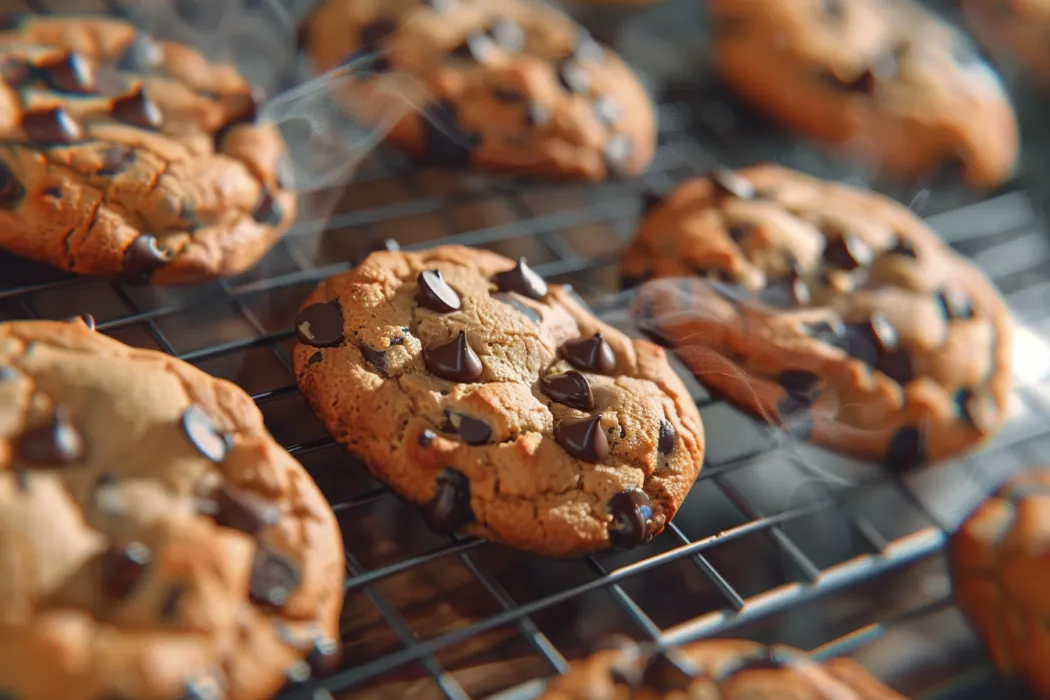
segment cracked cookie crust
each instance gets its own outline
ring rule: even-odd
[[[0,27],[0,248],[79,274],[113,277],[128,283],[190,283],[241,272],[253,266],[278,240],[295,216],[296,200],[283,173],[284,144],[276,128],[255,125],[257,104],[250,85],[230,66],[211,65],[189,46],[150,39],[125,22],[99,18],[8,16]]]
[[[0,601],[0,695],[25,700],[141,698],[160,700],[263,700],[287,683],[330,670],[338,662],[337,623],[343,596],[344,565],[342,544],[334,515],[308,474],[265,430],[261,414],[244,391],[165,354],[131,348],[93,331],[87,322],[13,322],[0,324]]]
[[[295,375],[304,395],[330,434],[405,500],[421,508],[428,525],[439,532],[461,531],[547,556],[571,556],[648,541],[670,521],[694,481],[703,459],[704,437],[699,414],[659,346],[630,338],[593,317],[567,286],[547,284],[525,262],[459,246],[442,246],[423,253],[375,252],[354,270],[325,280],[306,300],[296,320]]]

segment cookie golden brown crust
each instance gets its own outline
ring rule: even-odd
[[[1046,662],[1050,655],[1046,621],[1050,613],[1050,598],[1047,594],[1047,573],[1050,568],[1050,469],[1045,467],[1013,477],[972,513],[948,542],[948,558],[955,600],[983,639],[996,666],[1004,675],[1024,677],[1041,697],[1050,697],[1050,669]]]
[[[704,439],[699,413],[659,347],[645,341],[634,341],[593,317],[565,286],[546,284],[529,269],[491,252],[447,245],[423,253],[375,252],[353,271],[326,280],[306,300],[295,323],[299,341],[293,352],[296,380],[326,429],[408,502],[421,507],[428,523],[439,532],[461,530],[532,552],[552,556],[570,556],[647,541],[669,522],[693,483],[702,462]]]
[[[621,260],[628,284],[655,278],[643,286],[632,309],[640,327],[669,344],[700,380],[760,417],[801,430],[815,442],[901,468],[944,458],[977,444],[996,432],[1005,418],[1010,384],[1011,320],[1003,302],[983,274],[953,252],[908,209],[884,197],[823,181],[775,166],[765,165],[686,182],[663,201],[655,201]]]
[[[319,70],[330,69],[363,50],[382,50],[377,81],[394,72],[421,82],[427,93],[424,117],[414,110],[399,121],[387,139],[395,145],[440,166],[477,168],[553,178],[593,180],[637,175],[647,167],[655,151],[656,130],[654,108],[636,76],[612,51],[597,44],[583,29],[552,6],[520,0],[327,0],[308,21],[308,47]],[[353,97],[367,102],[370,88],[367,80]]]
[[[949,163],[961,163],[968,183],[977,188],[994,187],[1012,176],[1018,156],[1018,129],[1011,104],[999,79],[960,32],[909,0],[712,0],[708,3],[714,34],[714,61],[725,82],[744,98],[793,130],[837,149],[891,175],[914,178],[933,173]]]
[[[338,526],[323,497],[301,466],[269,436],[254,402],[236,386],[211,377],[169,355],[131,348],[76,323],[15,322],[0,324],[0,602],[0,676],[5,691],[22,700],[122,698],[263,700],[284,686],[286,673],[298,678],[337,659],[334,642],[343,594],[344,562]]]
[[[961,7],[968,27],[981,44],[995,52],[1003,51],[1011,54],[1044,83],[1050,82],[1050,53],[1047,49],[1047,37],[1050,32],[1050,3],[1046,0],[962,0]]]
[[[539,700],[617,700],[686,697],[707,700],[905,700],[903,696],[886,687],[855,662],[848,659],[834,659],[825,663],[813,662],[800,651],[781,645],[769,647],[750,641],[722,639],[700,641],[661,653],[644,653],[631,640],[609,640],[605,648],[585,659],[574,662],[568,674],[552,679]]]
[[[270,249],[295,217],[296,199],[280,176],[284,145],[276,128],[254,125],[256,106],[250,85],[230,66],[209,65],[199,53],[185,45],[149,40],[129,24],[111,19],[9,17],[0,30],[0,213],[0,248],[80,274],[111,276],[130,283],[189,283],[248,270]]]

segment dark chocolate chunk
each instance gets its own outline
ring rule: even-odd
[[[441,101],[432,104],[423,110],[421,122],[424,150],[426,158],[437,164],[448,167],[463,167],[469,163],[472,151],[480,142],[480,134],[467,130],[459,123],[456,106],[451,101]]]
[[[658,442],[657,446],[660,453],[668,456],[674,449],[677,438],[677,433],[674,427],[669,421],[664,420],[660,422],[659,431]]]
[[[616,356],[612,349],[599,331],[590,338],[565,343],[560,350],[562,354],[576,369],[603,374],[610,374],[616,369]]]
[[[434,431],[425,428],[420,434],[417,440],[417,444],[421,447],[426,448],[432,444],[437,435]]]
[[[512,20],[504,18],[491,25],[487,31],[488,34],[496,44],[506,52],[514,54],[519,53],[525,49],[526,41],[526,36],[524,31],[521,26]]]
[[[126,124],[149,130],[158,129],[162,123],[162,116],[158,107],[147,95],[144,88],[140,86],[133,92],[128,95],[114,99],[111,106],[111,112],[114,118]]]
[[[120,276],[121,280],[130,284],[142,284],[147,283],[154,271],[170,263],[174,257],[172,252],[161,249],[156,238],[152,234],[144,233],[138,236],[128,247],[125,251],[123,261],[123,270]]]
[[[366,362],[370,364],[382,373],[386,373],[388,368],[386,355],[385,351],[373,348],[367,344],[362,342],[358,346],[361,353]]]
[[[803,324],[803,330],[808,336],[834,347],[845,349],[849,343],[848,330],[843,323],[836,321],[832,322],[824,321],[813,324]]]
[[[362,48],[372,48],[395,33],[397,29],[397,24],[393,20],[385,19],[380,19],[366,24],[360,29],[358,39]]]
[[[823,260],[835,268],[850,271],[860,267],[866,267],[870,265],[874,256],[872,249],[859,237],[847,231],[842,233],[839,237],[827,243],[823,253]]]
[[[48,424],[26,430],[18,437],[15,452],[18,460],[26,464],[37,466],[66,466],[76,464],[82,461],[85,455],[85,445],[81,434],[71,422],[67,410],[60,406],[55,410]]]
[[[100,155],[101,163],[95,174],[106,176],[113,175],[123,171],[132,165],[136,160],[137,156],[134,147],[121,144],[109,147]]]
[[[260,197],[252,212],[252,217],[256,222],[270,226],[276,226],[280,224],[284,215],[284,211],[282,206],[265,187],[260,193]]]
[[[833,22],[841,22],[845,16],[845,7],[842,0],[821,0],[820,5],[820,12],[822,19]]]
[[[22,117],[22,126],[30,140],[43,144],[71,144],[80,140],[83,134],[80,125],[61,107],[28,110]]]
[[[534,127],[541,127],[545,125],[550,121],[551,115],[550,110],[541,104],[533,102],[526,106],[524,114],[524,119],[527,126]]]
[[[627,290],[641,285],[650,280],[652,276],[652,272],[648,270],[638,275],[633,275],[621,274],[620,285],[620,290]]]
[[[25,195],[25,189],[6,161],[0,159],[0,208],[9,209],[19,204],[23,199]]]
[[[910,356],[904,349],[894,349],[878,355],[875,366],[876,369],[903,386],[911,382],[915,377],[914,371]]]
[[[506,104],[519,104],[527,101],[527,95],[516,89],[495,86],[490,89],[490,93],[496,101]]]
[[[585,376],[574,370],[571,370],[562,374],[548,376],[541,378],[541,386],[542,392],[556,402],[584,411],[589,411],[593,409],[595,404],[592,392]]]
[[[694,677],[698,675],[697,669],[677,649],[667,649],[653,654],[650,658],[644,672],[642,681],[644,686],[661,693],[669,693],[675,691],[687,691]]]
[[[454,339],[447,343],[432,349],[424,348],[424,362],[428,370],[435,375],[446,380],[457,382],[468,382],[478,379],[483,371],[483,365],[478,356],[468,343],[464,331],[460,331]]]
[[[647,215],[651,213],[665,201],[666,201],[666,195],[656,191],[648,190],[642,193],[642,214]]]
[[[815,373],[799,370],[786,370],[780,374],[777,381],[794,404],[800,407],[810,407],[819,395],[818,387],[822,381]]]
[[[341,309],[337,300],[312,304],[300,310],[295,321],[295,329],[299,342],[318,348],[335,347],[341,345],[344,341],[344,322]]]
[[[250,492],[232,489],[225,486],[217,494],[216,500],[218,509],[215,518],[218,525],[240,531],[250,535],[255,535],[261,530],[278,522],[281,515],[280,509],[265,499]]]
[[[586,93],[590,87],[590,81],[586,69],[579,61],[572,57],[563,60],[558,67],[558,76],[561,83],[565,89],[571,93],[578,94]]]
[[[315,351],[308,359],[308,364],[311,365],[317,364],[323,361],[323,354],[319,351]]]
[[[887,254],[903,256],[913,258],[917,258],[917,252],[913,242],[904,237],[898,237],[893,247],[888,250]]]
[[[463,42],[449,51],[451,56],[471,60],[481,64],[486,64],[494,58],[497,50],[495,43],[488,35],[480,32],[474,32],[466,36]]]
[[[150,38],[142,34],[136,34],[134,38],[128,45],[117,59],[117,68],[122,71],[138,73],[147,73],[159,64],[163,56],[160,47]]]
[[[596,117],[603,126],[611,128],[617,125],[623,117],[623,109],[614,99],[608,96],[600,96],[591,103]]]
[[[521,257],[515,267],[510,270],[498,273],[494,277],[494,281],[501,292],[516,293],[537,300],[543,299],[548,291],[547,283],[529,267],[525,258]]]
[[[652,516],[652,505],[649,497],[643,490],[634,488],[618,493],[609,500],[608,509],[612,519],[609,525],[609,536],[612,546],[620,548],[632,548],[649,540],[648,523]]]
[[[416,302],[424,308],[440,313],[447,313],[461,309],[461,301],[459,296],[445,281],[440,270],[428,270],[420,273],[417,278],[417,291],[415,297]]]
[[[739,199],[748,200],[755,198],[756,194],[755,188],[753,184],[743,176],[733,171],[724,169],[714,169],[710,176],[717,189],[724,193]]]
[[[42,195],[52,197],[57,199],[61,199],[63,195],[63,189],[59,186],[53,186],[42,189]]]
[[[569,455],[579,460],[591,463],[598,463],[608,455],[609,449],[608,441],[601,427],[600,415],[577,421],[563,421],[556,426],[554,433],[555,440]]]
[[[883,463],[891,471],[896,473],[917,467],[926,461],[924,442],[921,432],[918,428],[911,426],[906,426],[899,429],[894,435],[887,446],[887,450]]]
[[[96,331],[96,322],[94,318],[91,314],[81,314],[83,315],[73,316],[66,319],[65,320],[70,323],[82,324],[91,331]]]
[[[510,306],[521,313],[534,323],[541,323],[542,317],[536,310],[524,303],[513,294],[505,293],[493,293],[492,298]]]
[[[422,506],[421,512],[427,526],[434,531],[443,534],[451,534],[475,519],[470,502],[470,482],[464,474],[452,468],[445,468],[436,480],[435,493],[431,500]]]
[[[133,542],[121,547],[112,547],[102,554],[99,560],[99,580],[101,592],[109,599],[118,600],[128,597],[139,583],[152,559],[152,553],[147,546],[139,542]]]
[[[196,405],[192,405],[183,412],[181,420],[181,427],[186,437],[199,453],[216,464],[223,462],[232,447],[232,437],[220,430],[202,408]]]
[[[629,176],[629,162],[634,152],[634,142],[629,134],[615,134],[606,141],[603,148],[603,159],[610,178],[623,179]]]
[[[936,296],[938,302],[946,318],[950,321],[972,319],[974,316],[974,311],[968,297],[962,292],[957,290],[941,289]]]
[[[492,436],[492,430],[490,426],[482,420],[458,413],[452,413],[449,417],[450,421],[463,441],[470,445],[479,445],[486,444]]]
[[[81,56],[73,51],[69,51],[63,55],[43,64],[37,65],[36,73],[53,91],[76,94],[91,94],[96,92],[93,74],[91,68]]]
[[[848,353],[869,366],[875,367],[879,360],[880,356],[893,354],[898,348],[898,340],[896,332],[885,317],[880,312],[873,312],[866,322],[848,325],[846,344],[844,348]]]
[[[341,644],[336,640],[320,637],[314,640],[314,645],[306,660],[313,673],[317,675],[329,675],[339,668],[342,652]]]
[[[993,397],[990,393],[982,391],[974,391],[970,389],[962,389],[956,392],[954,399],[959,415],[980,432],[986,434],[993,432],[1001,421],[1000,411]]]
[[[800,271],[795,267],[784,277],[768,285],[763,291],[761,296],[764,302],[772,306],[783,308],[789,308],[809,305],[811,300],[810,290]]]
[[[177,584],[168,589],[162,600],[160,612],[161,617],[165,619],[171,619],[178,616],[180,603],[186,592],[186,587]]]
[[[285,557],[261,545],[254,558],[249,588],[250,598],[258,604],[279,607],[283,606],[301,583],[301,574],[297,566]]]

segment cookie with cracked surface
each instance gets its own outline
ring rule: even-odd
[[[740,406],[776,424],[798,428],[817,443],[902,468],[945,458],[990,437],[1004,422],[1011,382],[1010,361],[1011,320],[1003,302],[983,274],[954,252],[905,207],[879,195],[820,180],[775,166],[763,165],[739,171],[722,171],[684,184],[662,201],[656,198],[621,260],[626,283],[657,277],[643,286],[631,309],[638,326],[672,346],[699,379]]]
[[[338,660],[335,641],[343,592],[343,550],[335,518],[307,472],[265,432],[262,416],[245,392],[165,354],[130,348],[77,322],[13,322],[0,324],[0,579],[0,685],[6,696],[27,700],[120,698],[261,700],[272,696],[290,679],[300,680]]]
[[[305,396],[326,429],[406,501],[421,508],[428,525],[439,532],[461,531],[548,556],[570,556],[648,541],[669,522],[694,481],[703,459],[704,438],[699,414],[659,346],[631,339],[593,317],[566,286],[548,284],[522,261],[516,262],[490,252],[446,245],[423,253],[375,252],[352,271],[327,279],[306,300],[296,320],[295,376]]]
[[[1045,662],[1050,656],[1050,636],[1046,622],[1050,616],[1050,603],[1045,580],[1050,550],[1050,467],[1043,467],[1012,477],[973,512],[950,539],[947,552],[954,597],[982,638],[997,668],[1004,676],[1024,678],[1043,697],[1050,697],[1050,669]]]
[[[714,61],[725,82],[745,99],[789,128],[888,174],[911,179],[938,172],[946,166],[961,166],[968,184],[978,188],[994,187],[1012,176],[1018,155],[1018,130],[1013,108],[998,76],[959,31],[909,0],[711,0],[709,4],[714,34]]]
[[[587,658],[573,662],[568,674],[550,680],[539,700],[590,700],[594,698],[646,698],[681,697],[738,700],[904,700],[903,696],[885,686],[852,659],[839,658],[820,663],[809,658],[800,651],[783,645],[767,646],[750,641],[727,639],[705,640],[658,652],[642,648],[627,638],[611,638],[601,642],[597,651]]]
[[[388,141],[434,164],[450,167],[472,166],[487,170],[553,178],[592,180],[638,175],[648,166],[655,149],[655,115],[650,99],[634,74],[613,52],[594,41],[587,32],[554,7],[525,0],[327,0],[309,20],[306,33],[310,52],[318,68],[328,70],[366,51],[382,51],[377,68],[381,73],[400,73],[419,80],[427,90],[429,103],[398,121],[388,136]],[[366,80],[357,98],[368,101],[369,84]]]
[[[114,277],[130,283],[188,283],[239,273],[253,266],[271,248],[294,218],[297,203],[281,167],[285,146],[276,128],[255,125],[256,99],[249,84],[230,66],[208,64],[196,50],[181,44],[153,40],[119,20],[27,16],[4,24],[0,32],[0,139],[0,248],[76,273]]]
[[[1002,52],[1012,56],[1045,83],[1050,81],[1050,47],[1047,42],[1050,35],[1050,3],[1046,0],[962,0],[961,7],[967,26],[981,44],[994,52]]]

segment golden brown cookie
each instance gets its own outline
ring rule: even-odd
[[[1050,588],[1046,585],[1050,564],[1050,467],[1016,475],[972,513],[948,542],[948,558],[955,599],[983,639],[996,666],[1006,676],[1022,676],[1042,697],[1050,697],[1050,638],[1046,621],[1050,615]]]
[[[629,338],[593,317],[565,286],[546,284],[525,262],[459,246],[442,246],[423,253],[375,252],[353,271],[327,279],[305,301],[295,323],[299,340],[292,354],[298,385],[327,430],[405,500],[420,507],[429,526],[440,532],[462,531],[543,555],[570,556],[648,541],[669,523],[694,481],[703,459],[704,437],[699,414],[659,346]]]
[[[967,181],[974,187],[992,187],[1011,177],[1018,155],[1018,131],[1012,107],[997,75],[981,58],[963,34],[909,0],[711,0],[708,4],[714,29],[714,61],[724,80],[741,96],[788,127],[889,174],[913,179],[931,173],[950,163],[962,164]]]
[[[260,413],[245,392],[165,354],[130,348],[77,322],[13,322],[0,324],[0,683],[4,696],[28,700],[97,700],[101,698],[149,698],[155,700],[262,700],[270,697],[290,679],[303,679],[337,661],[337,620],[343,597],[344,554],[336,520],[309,475],[267,433]]]
[[[569,672],[549,682],[539,700],[655,700],[659,698],[694,698],[702,700],[904,700],[903,696],[885,686],[854,661],[840,658],[823,663],[814,662],[799,651],[783,645],[767,646],[750,641],[726,639],[703,640],[657,653],[646,652],[629,640],[616,638],[607,641],[604,648],[585,659],[574,662]]]
[[[1011,322],[1005,305],[984,275],[956,254],[906,208],[882,196],[822,181],[769,164],[734,172],[722,171],[685,183],[662,202],[655,201],[621,260],[627,284],[658,277],[644,285],[632,308],[639,327],[668,343],[701,381],[758,416],[801,431],[816,443],[881,461],[895,470],[945,458],[979,443],[995,433],[1004,421],[1010,387]]]
[[[1050,80],[1050,0],[962,0],[961,5],[968,27],[981,44],[993,51],[1009,53],[1044,82]]]
[[[449,167],[473,166],[481,169],[555,178],[594,180],[637,175],[647,167],[654,154],[656,133],[654,108],[636,76],[612,51],[599,45],[584,30],[552,6],[520,0],[327,0],[309,21],[305,36],[318,69],[328,70],[367,51],[381,51],[376,82],[386,74],[400,73],[420,81],[428,93],[427,102],[401,119],[388,136],[390,142],[430,162]],[[368,102],[369,82],[351,97]]]
[[[115,19],[8,17],[0,29],[0,220],[0,248],[76,273],[117,277],[124,282],[186,283],[239,273],[253,266],[276,242],[295,216],[296,202],[278,168],[285,149],[277,129],[254,125],[256,106],[251,87],[231,66],[211,65],[190,46],[150,40],[129,24]]]

